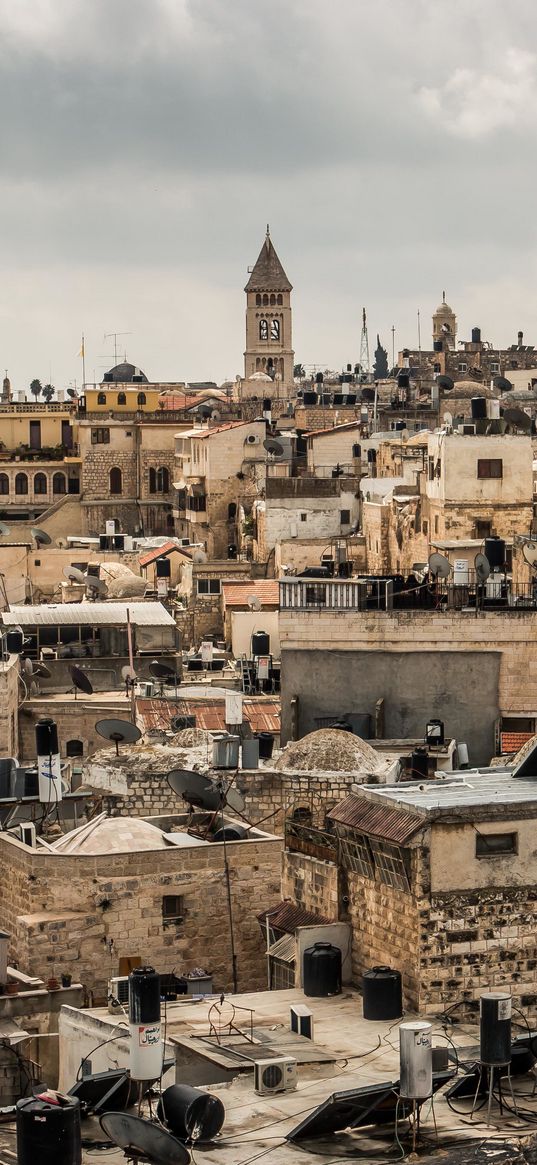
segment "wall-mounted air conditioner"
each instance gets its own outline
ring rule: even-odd
[[[112,977],[108,982],[108,989],[107,996],[109,1013],[116,1014],[122,1009],[128,1008],[129,998],[129,981],[128,976]]]
[[[469,423],[463,423],[465,424],[459,425],[458,432],[463,435],[476,435],[476,425]]]
[[[36,848],[36,827],[31,821],[26,823],[22,823],[17,827],[17,831],[19,839],[22,843],[32,848]]]
[[[264,1095],[297,1089],[297,1061],[289,1056],[281,1056],[269,1059],[256,1061],[254,1068],[254,1089],[260,1095]]]
[[[251,446],[260,444],[260,437],[256,434],[249,434],[245,440],[245,444],[251,445]]]

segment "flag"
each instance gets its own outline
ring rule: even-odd
[[[85,354],[84,338],[82,338],[82,341],[80,350],[78,354],[79,357],[84,358]]]

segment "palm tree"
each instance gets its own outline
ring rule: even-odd
[[[42,387],[41,383],[39,379],[33,379],[30,385],[30,392],[35,396],[36,402],[42,391]]]
[[[48,384],[43,387],[42,392],[43,397],[48,404],[54,395],[55,389],[53,385]]]

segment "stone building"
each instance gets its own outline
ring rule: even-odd
[[[20,672],[18,655],[6,653],[0,661],[0,756],[17,758],[19,754],[19,737],[18,716],[19,694],[19,680]]]
[[[477,326],[471,329],[471,339],[457,340],[457,320],[455,311],[446,303],[444,291],[442,301],[432,316],[432,350],[422,349],[405,349],[398,354],[399,368],[410,367],[413,379],[431,382],[438,375],[447,375],[456,381],[470,376],[477,387],[479,383],[488,384],[495,377],[509,378],[512,371],[537,369],[537,353],[533,345],[524,344],[523,331],[518,331],[516,343],[502,349],[482,338],[482,329]]]
[[[9,523],[29,520],[36,521],[68,497],[78,500],[81,486],[81,460],[78,442],[78,428],[73,406],[60,402],[43,403],[25,401],[0,403],[0,516]]]
[[[356,530],[359,519],[359,500],[357,479],[346,475],[325,477],[317,476],[283,477],[268,475],[266,482],[264,507],[256,507],[256,527],[254,533],[258,559],[264,562],[280,543],[290,540],[314,539],[321,540],[324,549],[333,538],[341,538]]]
[[[351,923],[353,982],[372,966],[386,964],[402,972],[405,1007],[420,1014],[438,1014],[456,1003],[464,1003],[477,1012],[479,996],[485,991],[509,990],[524,1014],[533,1017],[537,1011],[537,953],[534,924],[537,867],[533,839],[537,809],[536,769],[529,774],[491,769],[470,775],[457,773],[447,782],[431,781],[420,787],[399,785],[374,789],[368,787],[350,795],[328,813],[330,831],[317,831],[316,838],[296,824],[284,854],[283,893],[300,907]]]
[[[279,395],[288,396],[293,387],[294,353],[292,347],[292,313],[290,296],[292,287],[275,250],[267,227],[266,237],[245,289],[247,299],[246,310],[246,349],[244,354],[246,383],[254,374],[263,374],[268,377],[268,396]]]

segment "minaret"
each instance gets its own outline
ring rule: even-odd
[[[455,350],[456,345],[457,323],[456,316],[451,307],[447,304],[444,290],[442,302],[436,310],[433,316],[433,342],[443,341],[445,349]]]
[[[264,373],[271,377],[283,396],[287,396],[293,387],[294,353],[292,347],[292,312],[290,298],[292,286],[273,247],[268,224],[266,237],[245,289],[247,299],[246,320],[245,379],[251,378],[255,373]]]
[[[6,368],[5,372],[5,376],[3,380],[2,393],[1,399],[3,403],[8,403],[12,400],[11,386],[10,381],[8,377],[8,372]]]

